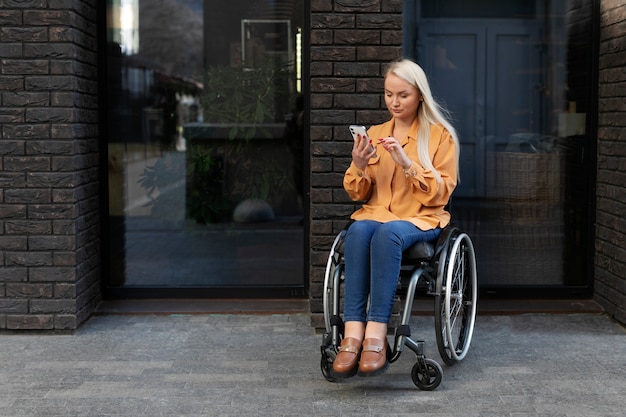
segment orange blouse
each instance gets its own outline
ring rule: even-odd
[[[381,222],[387,222],[395,220],[407,220],[423,230],[427,230],[437,227],[445,227],[450,221],[450,215],[445,208],[457,183],[457,165],[454,142],[448,131],[441,125],[430,125],[429,154],[434,166],[442,178],[442,183],[438,183],[432,171],[424,168],[420,165],[417,153],[416,138],[418,123],[417,118],[413,123],[406,138],[397,138],[408,156],[413,162],[410,168],[404,171],[378,143],[377,139],[391,136],[394,128],[394,119],[383,124],[373,126],[367,131],[377,149],[376,157],[369,160],[366,169],[361,171],[352,163],[345,173],[343,184],[348,195],[355,201],[365,201],[361,208],[354,212],[350,217],[355,220],[373,220]]]

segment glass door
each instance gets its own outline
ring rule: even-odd
[[[163,0],[158,7],[148,0],[108,0],[107,6],[106,129],[108,160],[108,289],[110,293],[138,295],[199,294],[259,295],[270,293],[280,295],[279,288],[295,295],[304,293],[304,238],[302,192],[303,143],[300,39],[303,20],[302,4],[290,1],[255,1]]]
[[[405,53],[415,58],[424,68],[431,82],[433,93],[448,107],[461,138],[461,181],[452,199],[452,215],[471,235],[475,243],[481,287],[487,292],[515,294],[519,289],[542,288],[541,297],[549,293],[544,290],[551,286],[555,293],[590,293],[591,285],[590,262],[586,256],[591,250],[592,213],[590,209],[592,161],[595,134],[592,127],[595,123],[593,88],[593,30],[595,22],[592,4],[578,5],[559,0],[502,2],[495,0],[468,3],[460,0],[419,1],[412,9],[413,18],[405,31]]]

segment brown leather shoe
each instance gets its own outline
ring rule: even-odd
[[[340,378],[352,377],[358,372],[358,362],[361,351],[361,341],[355,338],[348,337],[342,340],[339,350],[339,352],[333,362],[333,376]]]
[[[369,338],[364,340],[359,366],[358,374],[361,376],[367,377],[380,375],[386,371],[389,365],[387,358],[387,340]]]

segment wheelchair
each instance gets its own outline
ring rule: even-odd
[[[473,333],[477,306],[477,274],[474,248],[470,237],[455,225],[451,224],[444,228],[438,238],[430,242],[417,242],[403,253],[398,290],[405,290],[403,306],[400,312],[400,323],[395,329],[392,346],[388,345],[387,358],[390,363],[396,362],[406,346],[416,354],[416,362],[411,371],[412,382],[421,390],[435,390],[441,382],[443,374],[442,365],[424,355],[424,341],[411,339],[410,321],[414,298],[418,291],[434,297],[434,318],[436,341],[441,358],[446,365],[453,365],[465,357],[469,349]],[[336,381],[331,371],[342,340],[344,324],[341,314],[342,286],[344,279],[344,241],[347,226],[335,237],[326,266],[323,291],[323,304],[325,327],[321,349],[321,371],[325,379],[330,382]]]

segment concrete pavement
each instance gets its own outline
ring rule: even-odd
[[[372,378],[355,377],[339,383],[326,382],[319,369],[321,336],[311,330],[308,314],[237,314],[101,315],[92,318],[72,335],[0,334],[0,417],[36,416],[334,416],[545,417],[623,417],[626,413],[626,331],[603,314],[537,314],[478,316],[470,352],[462,362],[452,367],[444,366],[443,382],[434,392],[419,391],[409,377],[415,356],[407,349],[383,376]],[[432,317],[416,316],[412,323],[413,334],[427,340],[426,355],[441,363],[435,343]]]

